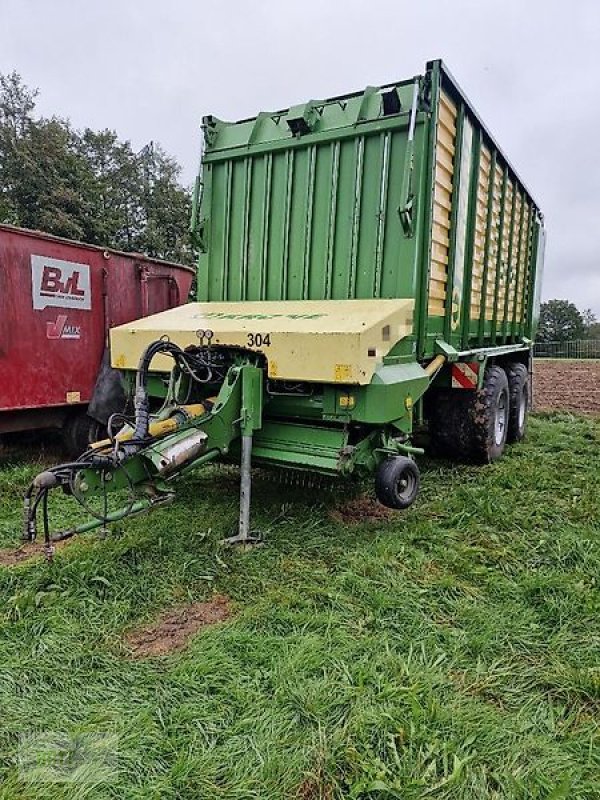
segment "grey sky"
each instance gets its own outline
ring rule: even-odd
[[[73,0],[0,0],[0,71],[18,70],[28,85],[40,87],[39,112],[69,117],[77,127],[114,128],[137,147],[153,138],[182,163],[186,183],[194,179],[199,151],[199,120],[209,112],[225,119],[236,119],[310,99],[334,95],[422,72],[427,59],[442,56],[538,201],[547,218],[548,238],[543,298],[564,297],[600,315],[600,167],[598,157],[598,132],[600,128],[600,6],[597,0],[580,0],[566,4],[561,0],[411,0],[358,0],[286,2],[282,0],[216,3],[187,0],[106,0],[90,3]]]

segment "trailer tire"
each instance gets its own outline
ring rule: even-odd
[[[471,454],[474,460],[480,463],[490,463],[500,458],[504,450],[507,438],[510,409],[509,385],[506,372],[501,367],[494,365],[486,369],[482,388],[475,392],[469,414],[472,431],[472,449]]]
[[[529,376],[527,368],[522,362],[510,362],[505,369],[508,379],[510,402],[507,442],[512,443],[520,441],[524,438],[526,432],[529,400]]]
[[[418,494],[420,486],[420,473],[417,465],[412,459],[402,456],[396,456],[384,460],[378,467],[375,478],[375,492],[380,503],[392,509],[403,510],[409,507],[415,500]]]
[[[90,443],[101,438],[101,425],[95,420],[90,417],[85,411],[74,414],[67,419],[63,427],[62,434],[65,447],[69,455],[76,458],[88,449]]]

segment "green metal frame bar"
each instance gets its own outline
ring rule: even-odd
[[[495,344],[497,340],[497,326],[498,306],[500,279],[501,273],[503,245],[505,233],[505,218],[506,194],[508,179],[508,171],[504,167],[503,174],[503,179],[501,195],[501,204],[498,231],[498,237],[497,244],[498,250],[496,260],[495,291],[490,340]]]
[[[384,131],[400,131],[408,129],[410,122],[410,111],[396,115],[366,122],[360,122],[343,129],[335,129],[330,132],[308,133],[298,138],[287,138],[272,142],[254,145],[242,145],[235,148],[206,152],[204,158],[204,164],[230,161],[284,150],[306,148],[312,145],[320,146],[330,142],[356,138],[358,134],[364,137]],[[426,122],[426,113],[417,111],[416,125]]]
[[[148,511],[157,506],[164,505],[166,501],[163,499],[157,502],[152,502],[151,498],[142,498],[131,505],[107,514],[104,520],[93,518],[67,531],[63,531],[56,534],[51,538],[55,541],[91,531],[112,523],[118,522],[127,517],[137,515]]]
[[[354,198],[353,215],[351,229],[350,266],[348,281],[348,297],[355,297],[356,274],[358,259],[360,232],[360,219],[362,199],[362,186],[365,136],[360,136],[356,138],[355,157],[354,192]]]
[[[468,341],[471,323],[470,319],[473,272],[473,263],[477,216],[477,201],[482,141],[482,133],[479,128],[476,135],[472,157],[471,180],[467,212],[467,226],[465,248],[465,269],[463,283],[463,291],[461,315],[461,333],[460,337],[461,347],[465,347]]]
[[[373,293],[374,298],[380,297],[381,289],[383,254],[385,242],[385,223],[387,216],[387,210],[391,141],[391,136],[389,132],[381,133],[380,142],[380,155],[382,166],[381,171],[382,175],[381,179],[379,201],[379,212],[375,253],[375,263]]]
[[[488,190],[486,227],[484,247],[482,289],[480,305],[479,328],[479,339],[480,343],[484,343],[485,337],[486,311],[487,305],[487,293],[490,267],[489,258],[493,220],[493,205],[495,185],[496,165],[496,149],[491,152],[489,184]]]
[[[444,320],[444,338],[448,341],[452,341],[452,316],[456,261],[457,221],[461,187],[461,168],[465,114],[464,103],[459,103],[456,129],[454,163],[454,170],[450,220],[450,231],[449,260],[447,274],[446,296]]]
[[[192,199],[192,206],[190,222],[190,232],[192,240],[201,252],[206,252],[207,248],[207,244],[204,238],[204,231],[198,232],[198,229],[203,227],[203,221],[199,217],[202,205],[202,199],[205,193],[210,196],[211,186],[212,172],[211,168],[206,169],[201,158],[199,167],[199,171],[194,184]]]
[[[255,430],[259,430],[262,426],[263,406],[264,401],[263,396],[263,371],[252,365],[245,365],[240,367],[241,385],[240,432],[242,436],[252,435]]]
[[[204,268],[204,264],[208,259],[208,252],[210,244],[210,218],[199,217],[203,211],[205,197],[210,197],[212,192],[212,166],[202,166],[202,174],[198,176],[195,187],[195,198],[192,213],[190,229],[192,241],[199,251],[198,267],[196,271],[197,292],[208,290],[208,270]]]
[[[416,327],[419,350],[417,356],[422,360],[427,349],[426,335],[428,314],[429,290],[431,271],[433,203],[437,141],[437,130],[439,114],[440,92],[440,72],[438,64],[433,64],[431,71],[431,110],[427,140],[427,146],[428,162],[424,165],[423,173],[427,176],[426,191],[422,196],[427,198],[426,214],[423,221],[427,236],[426,244],[422,249],[421,263],[419,272],[420,280],[418,288],[416,307]]]
[[[530,278],[532,267],[531,261],[533,248],[533,239],[534,233],[533,228],[535,220],[535,207],[531,205],[529,211],[527,228],[526,249],[526,255],[522,280],[521,297],[521,321],[519,325],[519,331],[522,336],[530,330],[527,327],[527,321],[526,306],[528,285]]]
[[[517,267],[515,279],[514,298],[513,303],[511,327],[511,333],[513,337],[517,335],[518,329],[517,312],[519,304],[519,291],[522,272],[521,267],[523,239],[523,228],[525,216],[525,210],[527,202],[524,192],[521,195],[521,209],[519,221],[519,226],[517,258]]]
[[[510,298],[510,282],[512,275],[512,261],[514,245],[514,238],[515,218],[516,204],[518,192],[518,187],[515,185],[512,192],[511,215],[509,230],[509,238],[506,270],[505,289],[504,304],[502,326],[502,340],[505,342],[507,338],[509,302]]]
[[[222,288],[221,299],[224,300],[226,296],[229,279],[229,270],[230,260],[229,256],[230,240],[230,222],[231,216],[230,212],[231,208],[232,189],[233,171],[231,163],[226,163],[226,186],[225,199],[226,213],[224,217],[225,228],[224,237],[223,272],[222,283]]]
[[[445,342],[440,340],[436,341],[436,351],[446,356],[448,363],[454,363],[458,361],[466,361],[478,358],[486,359],[492,357],[503,355],[513,352],[527,351],[531,349],[531,341],[523,338],[520,342],[511,343],[491,346],[479,347],[463,350],[457,350]]]
[[[333,280],[333,271],[335,248],[336,222],[338,199],[339,173],[340,143],[336,141],[331,143],[332,152],[331,165],[332,201],[329,207],[329,218],[327,248],[327,266],[325,274],[324,298],[331,299]]]
[[[240,296],[242,300],[247,300],[248,286],[248,270],[250,239],[249,232],[250,201],[252,190],[252,183],[253,163],[251,158],[245,158],[244,181],[244,214],[242,230],[241,255]]]
[[[289,271],[289,244],[290,228],[292,205],[292,187],[295,157],[295,151],[292,149],[287,152],[286,157],[287,164],[285,205],[285,212],[283,222],[283,253],[282,258],[283,262],[281,294],[283,298],[287,298],[288,294],[288,287],[287,282]]]
[[[398,211],[405,236],[410,237],[414,236],[414,225],[413,218],[414,200],[413,179],[415,155],[415,138],[418,109],[419,95],[421,88],[419,79],[415,78],[413,86],[413,96],[410,115],[409,129],[405,154],[401,189],[401,204]]]
[[[316,155],[316,145],[311,145],[309,149],[307,187],[307,216],[305,228],[304,246],[302,272],[302,296],[304,300],[308,299],[309,291],[309,271],[311,258],[311,254],[313,230],[314,198],[315,177]]]
[[[263,197],[262,217],[263,221],[262,248],[262,263],[266,265],[268,258],[268,247],[270,228],[271,187],[272,185],[272,163],[273,159],[271,154],[266,155]],[[261,300],[266,300],[266,276],[263,270],[260,274],[259,296]]]
[[[535,231],[532,243],[528,287],[527,299],[528,303],[527,320],[527,325],[526,334],[531,335],[533,328],[533,319],[535,296],[534,298],[535,291],[536,269],[537,255],[539,246],[540,232],[540,226],[537,220],[534,219]]]

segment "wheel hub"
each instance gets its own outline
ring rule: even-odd
[[[519,402],[518,413],[518,424],[520,432],[523,429],[525,422],[527,407],[527,403],[528,401],[526,389],[524,388],[521,394]]]
[[[503,392],[499,395],[495,410],[494,419],[494,441],[497,446],[501,446],[505,439],[508,414],[508,401],[506,392]]]

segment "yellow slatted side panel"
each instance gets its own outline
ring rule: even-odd
[[[433,205],[432,248],[430,271],[428,312],[430,316],[445,316],[450,239],[450,224],[456,142],[456,126],[457,110],[455,104],[443,91],[440,98],[439,115],[437,131],[434,196]]]
[[[476,212],[472,278],[470,318],[476,321],[480,316],[481,300],[483,285],[485,246],[485,241],[488,213],[488,197],[491,167],[491,155],[488,148],[481,146],[476,203]]]
[[[492,221],[490,235],[490,241],[486,266],[487,275],[485,317],[486,320],[492,320],[493,316],[495,291],[498,245],[499,234],[500,212],[502,192],[502,170],[500,166],[496,165],[494,176],[494,180],[492,210]]]
[[[519,276],[517,288],[516,319],[518,324],[523,322],[523,290],[528,278],[528,272],[530,260],[530,239],[531,209],[529,204],[525,201],[524,221],[521,239],[521,245],[519,261]]]
[[[507,287],[507,274],[509,267],[509,245],[513,195],[514,188],[513,183],[509,180],[507,184],[505,199],[505,209],[504,213],[502,241],[499,291],[498,292],[497,319],[499,322],[504,320],[504,310]]]
[[[513,320],[516,297],[516,287],[518,269],[519,251],[519,237],[521,221],[521,214],[523,201],[522,196],[517,187],[517,193],[515,205],[513,233],[512,239],[511,262],[509,273],[508,296],[508,304],[507,317],[510,322]]]

